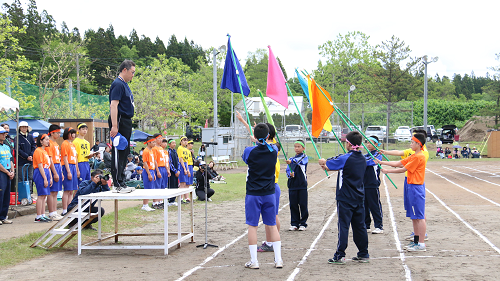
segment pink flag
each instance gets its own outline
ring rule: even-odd
[[[270,46],[268,46],[269,50],[269,60],[268,69],[267,86],[266,95],[270,98],[282,105],[288,109],[288,101],[286,83],[283,73],[272,51]]]

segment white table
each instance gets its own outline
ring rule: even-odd
[[[80,255],[82,249],[163,249],[165,255],[168,255],[168,249],[176,244],[180,248],[180,243],[189,239],[194,243],[194,233],[193,200],[194,188],[190,188],[174,189],[138,189],[130,193],[114,193],[111,191],[78,196],[78,225],[82,226],[82,201],[91,200],[96,201],[99,208],[98,217],[98,240],[82,245],[81,231],[81,227],[78,227],[78,255]],[[164,233],[118,233],[118,200],[131,200],[154,199],[163,199],[166,206],[170,197],[178,197],[178,212],[177,210],[178,223],[177,232],[168,233],[168,206],[164,208]],[[148,236],[151,235],[164,235],[164,245],[112,245],[104,246],[99,243],[103,241],[114,237],[117,244],[119,236]],[[101,234],[101,200],[114,200],[115,228],[115,233],[102,239]],[[181,232],[181,212],[180,195],[190,193],[191,232]],[[168,234],[177,234],[177,239],[169,243]],[[142,212],[139,208],[137,211]],[[93,245],[98,243],[100,245]]]

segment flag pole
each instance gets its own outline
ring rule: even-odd
[[[327,99],[334,108],[337,113],[352,132],[352,128],[349,124],[350,121],[352,125],[356,126],[331,100],[327,97],[320,87],[318,87],[322,93]],[[387,157],[384,154],[380,153],[380,150],[373,143],[370,139],[366,137],[366,136],[363,132],[358,130],[366,140],[368,140],[373,147],[388,161],[389,161]],[[362,145],[371,157],[371,158],[375,160],[375,158],[370,151],[362,141]],[[385,173],[386,176],[390,181],[397,190],[397,187],[390,177],[386,174]],[[380,169],[382,169],[381,164],[376,164],[378,165]],[[316,87],[317,86],[318,86],[316,82],[315,80]],[[345,120],[347,119],[349,122]]]
[[[246,115],[248,124],[249,124],[250,135],[252,135],[252,131],[251,126],[249,115],[247,108],[245,99],[243,91],[239,73],[238,68],[235,61],[234,51],[231,44],[230,39],[229,42],[229,46],[228,46],[231,53],[231,55],[235,69],[238,80],[239,85],[241,94],[242,96],[242,100],[243,102]],[[227,36],[230,38],[231,37],[228,33]]]
[[[307,132],[309,136],[315,150],[319,158],[321,159],[321,157],[319,153],[315,143],[309,130],[308,129],[304,119],[299,108],[298,107],[296,103],[293,95],[289,87],[287,82],[285,82],[285,84],[289,93],[290,97],[291,97],[294,104],[296,108]],[[326,175],[329,177],[329,175],[327,171],[325,170]]]

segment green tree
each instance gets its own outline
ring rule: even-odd
[[[250,96],[258,96],[257,90],[260,89],[264,95],[267,88],[267,83],[268,61],[268,51],[265,49],[258,49],[254,52],[249,52],[247,58],[244,68],[244,72],[250,89]]]
[[[490,69],[497,72],[493,77],[492,81],[482,88],[483,92],[485,92],[495,103],[481,111],[482,115],[490,116],[494,116],[495,124],[495,128],[499,129],[500,111],[500,66],[496,66],[494,67],[490,67]],[[500,62],[500,53],[496,53],[496,59]]]
[[[12,35],[15,34],[24,32],[24,28],[19,28],[13,25],[8,17],[0,17],[0,53],[5,55],[0,56],[0,92],[7,92],[6,90],[7,80],[10,85],[11,93],[14,99],[18,100],[22,109],[27,109],[33,107],[34,97],[25,95],[17,81],[22,80],[30,82],[34,82],[34,76],[26,73],[30,66],[28,60],[22,55],[19,53],[23,50],[18,44],[19,40]]]
[[[135,103],[135,114],[134,119],[138,121],[143,125],[148,124],[157,127],[160,132],[165,122],[169,128],[187,116],[191,118],[198,119],[206,117],[209,113],[209,105],[206,101],[196,99],[195,96],[185,91],[179,87],[190,71],[189,67],[176,58],[166,58],[166,55],[159,55],[148,68],[138,68],[136,71],[136,76],[130,84],[131,89],[134,93]]]
[[[366,102],[367,94],[373,89],[372,80],[367,77],[366,69],[371,69],[376,65],[377,61],[374,55],[375,47],[369,44],[369,36],[359,31],[355,31],[342,35],[340,33],[334,41],[328,41],[319,47],[320,54],[326,59],[325,63],[319,61],[317,71],[314,72],[314,77],[317,83],[323,86],[333,97],[335,101],[347,102],[347,95],[351,85],[356,85],[356,91],[351,93],[351,102]]]

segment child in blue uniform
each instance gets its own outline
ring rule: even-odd
[[[297,230],[304,231],[307,227],[308,211],[307,172],[308,156],[304,153],[305,147],[303,140],[297,140],[294,145],[294,148],[296,155],[285,162],[288,164],[286,171],[288,178],[287,184],[289,191],[289,196],[291,219],[291,226],[289,230]]]
[[[353,261],[364,262],[369,262],[368,245],[368,238],[364,219],[365,215],[364,204],[364,189],[363,185],[364,175],[366,168],[366,160],[362,153],[358,150],[362,141],[362,137],[360,133],[356,131],[352,131],[346,135],[348,153],[326,160],[321,158],[319,161],[320,166],[326,170],[339,171],[337,180],[336,195],[338,215],[338,240],[336,253],[333,258],[328,260],[329,263],[336,264],[345,264],[345,253],[348,243],[349,228],[352,224],[353,239],[358,249],[357,256],[352,258]]]
[[[271,234],[271,242],[273,242],[274,253],[275,257],[274,262],[276,268],[283,268],[283,262],[281,256],[281,245],[280,236],[276,226],[276,209],[275,187],[274,183],[275,179],[275,167],[277,156],[277,150],[276,146],[266,142],[269,132],[268,125],[260,123],[256,125],[254,129],[254,136],[258,141],[257,145],[245,148],[242,159],[248,166],[246,185],[245,210],[246,222],[248,225],[248,238],[251,260],[245,264],[245,268],[259,269],[259,264],[257,258],[257,229],[261,213],[266,228]]]
[[[374,225],[375,229],[370,233],[375,234],[383,234],[383,216],[379,190],[380,182],[380,170],[378,165],[373,160],[373,159],[368,152],[365,156],[367,163],[364,178],[365,198],[364,202],[365,206],[365,224],[368,231],[370,230],[371,221],[370,212],[373,217]],[[372,155],[378,160],[382,160],[382,156],[369,141],[365,141],[366,146]],[[368,138],[373,144],[380,146],[379,138],[375,136],[371,136]]]

